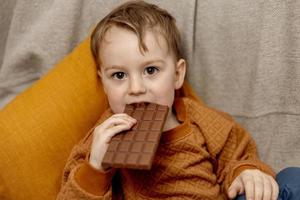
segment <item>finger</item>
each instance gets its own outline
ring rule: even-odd
[[[263,176],[260,174],[259,174],[255,176],[254,175],[253,180],[254,192],[255,200],[261,200],[263,199],[264,187],[264,183]]]
[[[112,116],[103,122],[101,125],[104,129],[106,129],[119,123],[120,123],[124,122],[121,120],[124,120],[132,123],[136,123],[137,120],[128,115],[124,113],[118,113],[120,114],[116,114]]]
[[[264,188],[263,193],[263,200],[269,200],[271,199],[272,191],[272,186],[271,181],[268,176],[269,175],[265,175],[263,179],[263,185],[264,183],[263,190]]]
[[[136,121],[136,119],[129,115],[125,113],[117,113],[119,114],[115,114],[111,117],[115,117],[118,118],[119,117],[131,120]]]
[[[108,123],[112,126],[107,127],[104,126],[96,127],[94,131],[93,139],[93,143],[109,143],[109,142],[114,135],[123,131],[128,130],[136,123],[132,122],[129,122],[123,119],[115,119]]]
[[[106,129],[108,129],[112,127],[117,126],[117,125],[127,123],[134,124],[136,123],[136,119],[132,118],[131,117],[127,115],[120,115],[118,116],[113,116],[104,121],[104,122],[95,128],[95,132],[102,132]]]
[[[110,133],[114,132],[119,133],[123,131],[128,130],[135,124],[131,122],[124,122],[122,123],[116,124],[108,129],[108,133]]]
[[[115,114],[108,118],[105,122],[108,122],[112,120],[118,119],[122,119],[130,121],[136,121],[134,118],[125,113],[117,113],[119,114]]]
[[[121,132],[126,130],[130,129],[132,125],[131,125],[127,123],[122,123],[124,124],[118,124],[118,125],[111,128],[103,132],[103,134],[97,134],[100,136],[95,137],[93,140],[92,146],[92,150],[96,151],[100,150],[101,147],[101,151],[104,153],[107,149],[110,141],[112,137]],[[102,161],[102,156],[99,156],[99,151],[97,155],[101,158]]]
[[[269,176],[269,177],[272,187],[271,199],[273,200],[277,200],[278,198],[279,191],[279,187],[277,183],[274,179],[273,177]]]
[[[236,194],[240,194],[244,193],[244,187],[243,185],[240,177],[237,177],[232,183],[228,190],[228,197],[232,199],[233,199],[238,195]]]
[[[123,131],[129,130],[133,125],[132,123],[125,123],[123,124],[119,124],[112,127],[108,130],[106,135],[104,139],[105,142],[108,143],[109,143],[112,137],[119,133]]]
[[[242,180],[244,185],[246,197],[247,200],[254,200],[254,193],[255,195],[254,191],[255,193],[254,188],[254,181],[252,176],[250,175],[246,175],[244,176],[243,176]]]

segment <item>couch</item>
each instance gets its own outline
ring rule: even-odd
[[[96,74],[96,67],[89,48],[89,35],[96,22],[122,1],[118,0],[106,1],[62,1],[56,0],[36,1],[15,0],[3,2],[0,7],[0,103],[1,107],[0,122],[0,199],[9,200],[34,199],[54,199],[60,187],[61,175],[64,165],[72,147],[92,126],[107,106],[101,83]],[[288,166],[300,166],[300,19],[300,2],[290,1],[187,0],[147,0],[171,11],[175,17],[182,36],[182,47],[188,63],[187,79],[198,95],[206,105],[229,113],[248,130],[256,141],[261,159],[278,171]]]

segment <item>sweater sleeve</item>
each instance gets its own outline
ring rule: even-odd
[[[221,185],[224,192],[227,193],[229,187],[233,181],[243,170],[250,169],[257,169],[261,171],[274,177],[275,175],[274,171],[266,164],[259,159],[257,151],[255,142],[247,132],[247,131],[237,124],[238,123],[233,122],[233,126],[229,133],[226,141],[222,150],[217,157],[216,161],[217,163],[216,168],[218,180],[219,184]]]
[[[185,99],[186,104],[188,107],[189,118],[194,124],[198,126],[206,142],[206,148],[210,154],[214,169],[213,169],[217,177],[217,181],[221,186],[224,194],[226,193],[233,180],[245,169],[258,169],[274,177],[276,175],[271,168],[260,160],[257,152],[256,145],[249,133],[233,120],[231,116],[223,112],[204,106],[200,103],[189,99]]]
[[[86,137],[81,140],[78,144],[74,146],[69,157],[66,165],[63,172],[62,182],[60,190],[57,196],[57,200],[70,200],[74,199],[79,200],[104,200],[112,198],[111,179],[113,175],[114,171],[109,171],[105,173],[99,171],[95,169],[88,163],[87,158],[89,154],[92,137],[93,130],[96,126],[102,122],[105,117],[104,115],[97,123],[95,127],[88,133]]]

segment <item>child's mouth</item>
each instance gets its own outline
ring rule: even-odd
[[[149,105],[150,102],[138,102],[130,104],[133,105],[137,107],[140,107]]]

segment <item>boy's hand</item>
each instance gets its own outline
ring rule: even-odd
[[[262,171],[255,169],[249,169],[244,171],[241,174],[235,178],[228,190],[228,197],[231,199],[235,198],[238,194],[244,194],[245,192],[246,198],[248,200],[277,200],[278,194],[279,189],[277,184],[273,177],[262,172]]]
[[[101,164],[108,147],[109,143],[109,142],[114,135],[123,131],[128,130],[137,122],[136,119],[135,119],[124,113],[119,113],[121,114],[115,114],[113,115],[101,124],[94,129],[93,135],[93,139],[89,161],[90,164],[95,168],[102,171],[106,170],[102,168]]]

